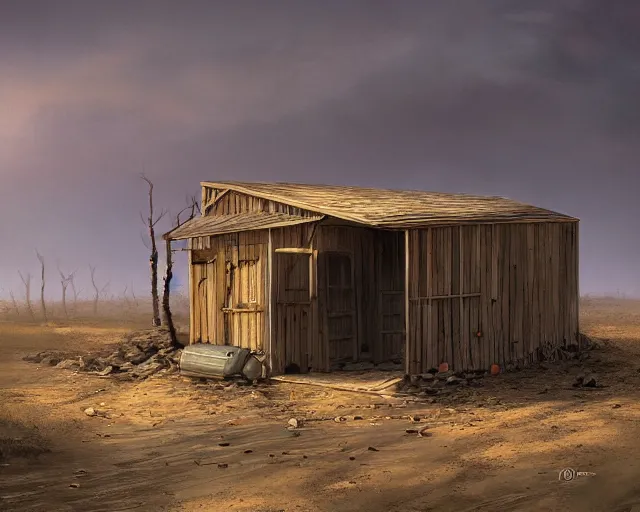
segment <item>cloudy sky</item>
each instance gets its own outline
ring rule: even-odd
[[[177,213],[188,194],[199,194],[200,180],[245,180],[316,182],[501,195],[568,213],[581,219],[581,292],[590,293],[617,292],[640,296],[640,167],[640,2],[633,0],[370,0],[169,1],[1,0],[0,9],[0,294],[21,293],[18,270],[38,274],[37,248],[46,258],[51,286],[58,281],[56,264],[66,271],[77,269],[79,284],[89,292],[89,264],[116,295],[132,284],[140,295],[147,289],[148,254],[140,238],[147,191],[138,174],[145,172],[155,183],[157,204]],[[170,228],[169,217],[159,230]]]

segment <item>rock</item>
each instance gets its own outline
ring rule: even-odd
[[[78,483],[73,483],[68,486],[71,488],[79,488],[80,486],[80,484]]]
[[[434,374],[430,373],[423,373],[425,374],[420,374],[420,377],[423,381],[428,382],[433,382],[436,378]]]
[[[291,418],[288,422],[288,425],[293,428],[299,428],[301,425],[302,427],[302,420],[299,420],[295,418]]]
[[[454,373],[450,371],[445,371],[447,372],[440,372],[436,374],[436,378],[441,380],[445,380],[446,381],[449,377],[454,376]]]
[[[343,416],[339,416],[335,418],[334,417],[334,421],[337,423],[340,423],[348,421],[347,420],[347,418]]]
[[[101,376],[105,376],[109,374],[113,371],[113,367],[112,366],[108,366],[101,371],[96,372],[96,374]]]
[[[616,403],[617,404],[615,404],[611,407],[614,409],[616,409],[621,407],[621,405]]]
[[[123,372],[127,372],[132,370],[136,367],[130,362],[126,362],[122,364],[117,366],[118,371]]]
[[[88,416],[93,417],[97,415],[97,414],[96,410],[92,407],[91,407],[84,409],[84,413]]]
[[[453,375],[446,379],[446,384],[449,385],[456,385],[461,383],[461,379]]]
[[[411,375],[409,379],[409,381],[412,386],[417,386],[421,379],[420,375]]]
[[[75,369],[79,368],[80,364],[81,363],[77,360],[71,359],[65,359],[57,364],[55,368],[66,369]]]
[[[582,382],[582,386],[585,387],[595,387],[597,386],[597,382],[596,377],[592,374],[590,374],[585,377]]]
[[[370,446],[368,447],[368,451],[378,452],[379,450],[377,448]]]

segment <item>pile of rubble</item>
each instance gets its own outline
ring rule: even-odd
[[[151,329],[130,333],[112,352],[107,352],[76,356],[61,352],[47,351],[24,357],[25,361],[52,366],[59,368],[91,373],[102,376],[116,374],[126,377],[144,379],[162,370],[172,373],[177,371],[181,350],[174,348],[168,331],[163,329]]]
[[[448,394],[458,387],[464,386],[475,387],[483,386],[481,380],[485,375],[485,371],[458,373],[448,371],[446,372],[436,372],[407,376],[398,384],[396,389],[398,393],[422,396],[431,396]]]

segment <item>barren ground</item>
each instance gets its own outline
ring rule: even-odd
[[[0,510],[15,511],[242,511],[261,512],[290,511],[371,512],[529,510],[552,511],[627,511],[640,500],[640,302],[591,298],[582,302],[582,331],[592,337],[609,339],[586,360],[553,364],[546,370],[525,370],[482,379],[482,387],[464,389],[453,398],[419,403],[292,384],[221,388],[212,383],[202,385],[176,375],[158,375],[141,382],[126,382],[23,362],[24,355],[46,349],[86,351],[119,341],[127,328],[83,322],[66,326],[0,322]],[[603,388],[572,388],[576,374],[594,370]],[[567,482],[558,481],[558,471],[567,467],[596,473]],[[82,411],[89,406],[107,410],[111,418],[89,417]],[[295,432],[286,429],[289,418],[313,418]],[[405,430],[428,425],[431,437],[420,437]],[[337,423],[330,418],[355,415],[363,418]],[[420,416],[419,424],[412,424],[407,415]]]

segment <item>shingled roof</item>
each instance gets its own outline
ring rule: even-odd
[[[406,191],[345,186],[284,183],[216,182],[201,182],[202,186],[232,191],[282,203],[314,212],[374,227],[400,229],[422,226],[463,223],[548,222],[577,222],[576,218],[560,213],[500,197],[418,191]]]

